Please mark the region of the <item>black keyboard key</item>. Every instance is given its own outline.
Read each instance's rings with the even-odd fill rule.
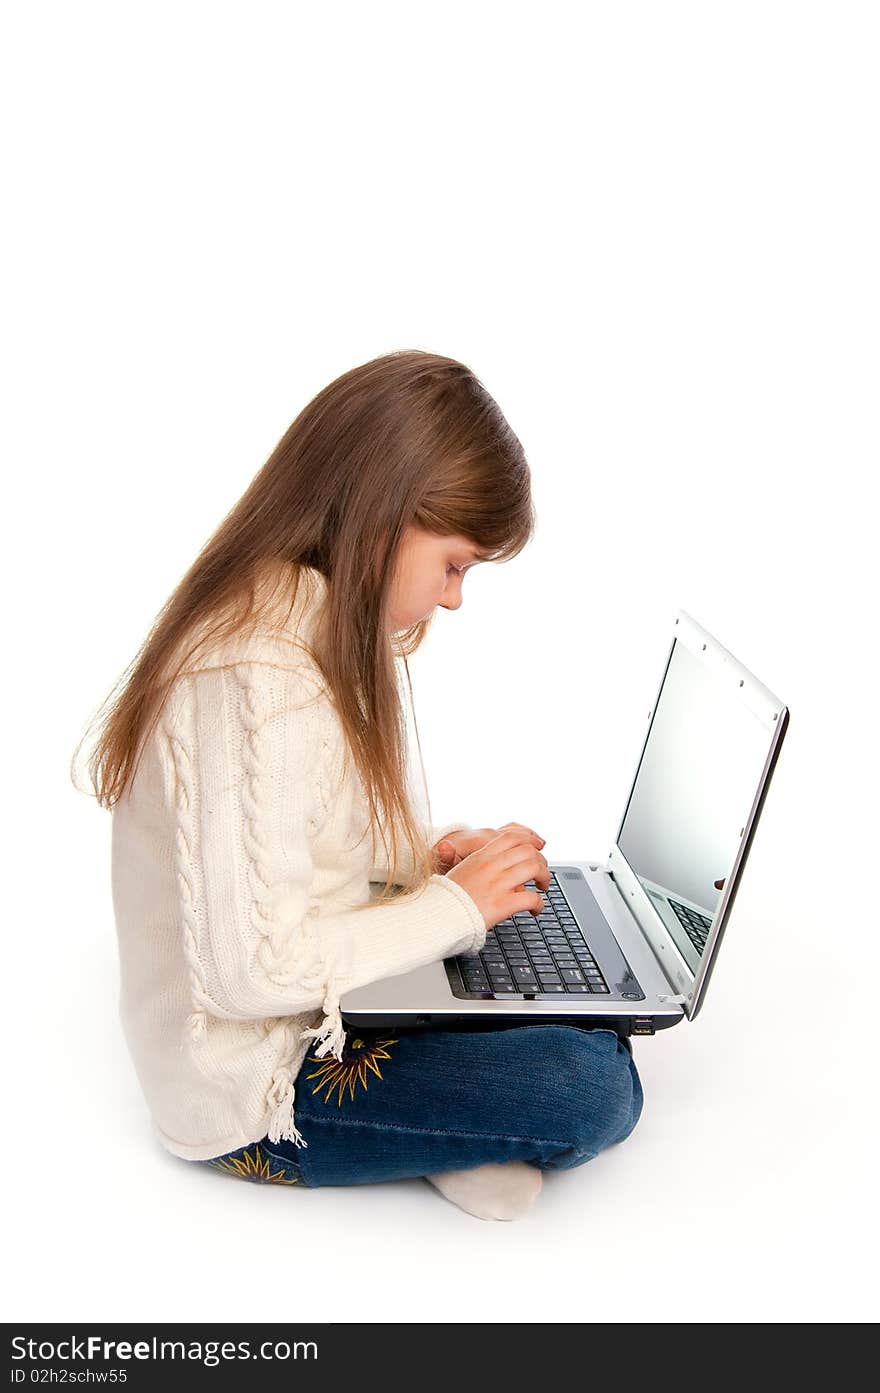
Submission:
[[[535,981],[535,974],[530,964],[526,963],[517,963],[512,965],[512,972],[514,980],[519,981]]]
[[[584,983],[584,976],[580,970],[576,969],[562,969],[561,974],[563,981],[567,983]]]

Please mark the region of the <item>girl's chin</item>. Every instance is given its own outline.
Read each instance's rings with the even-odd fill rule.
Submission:
[[[391,632],[399,632],[412,627],[423,620],[428,619],[433,612],[433,609],[422,614],[410,617],[398,618],[391,621]]]

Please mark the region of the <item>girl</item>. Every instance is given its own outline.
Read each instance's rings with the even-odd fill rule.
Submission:
[[[414,811],[399,666],[422,642],[436,607],[460,608],[464,573],[474,564],[517,556],[533,535],[535,520],[524,450],[493,399],[465,364],[427,352],[405,350],[377,358],[332,381],[305,407],[183,578],[157,618],[107,718],[89,768],[100,805],[112,810],[112,892],[120,955],[120,1017],[159,1142],[175,1156],[248,1179],[308,1187],[424,1176],[459,1206],[482,1218],[511,1219],[532,1205],[545,1169],[575,1167],[632,1132],[643,1098],[632,1054],[612,1031],[533,1025],[503,1029],[345,1031],[338,1006],[342,991],[482,947],[488,929],[517,911],[539,911],[550,880],[541,837],[530,827],[426,826]]]

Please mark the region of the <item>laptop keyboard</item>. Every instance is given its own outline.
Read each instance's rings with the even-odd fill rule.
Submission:
[[[703,952],[711,926],[711,919],[684,905],[667,896],[668,900],[691,942],[701,956]]]
[[[561,995],[609,994],[609,988],[552,871],[550,885],[545,895],[548,907],[537,917],[530,912],[517,912],[488,931],[483,949],[476,955],[460,955],[453,960],[459,966],[466,991],[475,993]],[[539,888],[530,880],[524,888],[531,890]]]

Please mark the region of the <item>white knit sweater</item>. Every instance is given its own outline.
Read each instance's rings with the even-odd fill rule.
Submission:
[[[375,896],[370,882],[385,881],[369,826],[366,798],[320,673],[293,637],[307,634],[327,590],[324,576],[310,568],[282,637],[274,638],[262,627],[214,649],[177,679],[132,782],[112,813],[112,892],[120,959],[120,1019],[159,1140],[176,1156],[195,1160],[215,1157],[269,1135],[307,1145],[294,1123],[294,1080],[309,1048],[341,1058],[344,1037],[338,998],[343,991],[483,946],[487,927],[475,901],[457,882],[437,873],[420,894],[402,892],[389,904],[351,912]],[[405,888],[413,869],[405,842],[393,878]],[[431,844],[466,823],[430,827]]]

